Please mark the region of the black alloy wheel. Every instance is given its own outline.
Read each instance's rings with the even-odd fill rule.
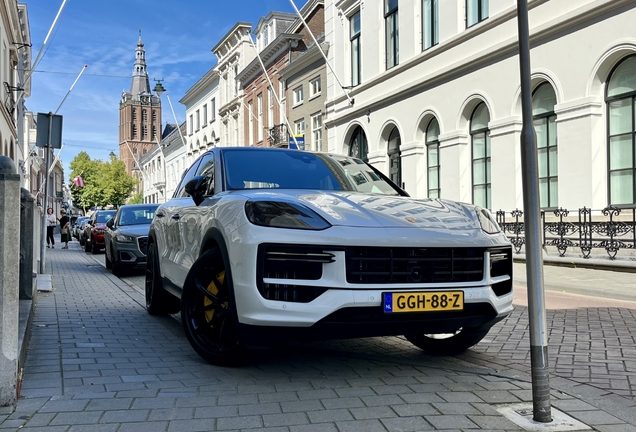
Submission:
[[[238,335],[236,311],[231,283],[231,277],[226,268],[222,254],[218,248],[214,248],[205,252],[193,265],[186,279],[183,289],[181,316],[186,335],[191,345],[198,354],[210,363],[223,366],[236,366],[241,363],[245,349]]]
[[[180,301],[176,297],[164,290],[160,272],[157,246],[155,242],[151,242],[148,246],[147,263],[145,277],[145,290],[146,308],[149,314],[154,315],[165,315],[177,313],[180,309]]]
[[[437,355],[453,355],[460,354],[478,343],[488,334],[490,327],[483,328],[460,328],[457,332],[450,334],[413,334],[405,335],[405,338],[414,345],[430,354]]]

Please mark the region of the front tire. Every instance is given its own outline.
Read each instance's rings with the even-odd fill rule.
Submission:
[[[95,245],[94,238],[92,242],[91,240],[92,250],[92,254],[98,254],[100,250],[100,248],[96,243]]]
[[[111,260],[109,259],[108,254],[109,253],[105,252],[105,263],[106,269],[112,269],[113,264]],[[112,253],[111,251],[111,255],[113,255]],[[114,275],[114,272],[113,273]]]
[[[460,354],[478,343],[488,334],[490,327],[473,329],[469,328],[463,328],[454,334],[442,335],[411,334],[404,336],[407,340],[417,347],[433,355],[453,355]]]
[[[157,247],[155,242],[151,242],[148,247],[145,283],[145,288],[146,308],[149,314],[154,315],[165,315],[177,313],[180,309],[180,300],[164,290],[160,272]]]
[[[186,279],[183,289],[181,316],[186,335],[191,345],[198,354],[210,363],[223,366],[237,366],[244,357],[245,348],[239,337],[236,313],[236,308],[231,283],[231,278],[219,248],[214,248],[205,252],[193,265]]]
[[[91,250],[91,246],[89,242],[88,243],[88,239],[87,238],[84,242],[84,250],[85,252],[89,252]]]

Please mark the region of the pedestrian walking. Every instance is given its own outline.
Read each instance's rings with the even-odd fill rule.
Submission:
[[[68,243],[71,239],[70,232],[70,218],[66,214],[66,210],[60,210],[61,218],[59,219],[61,236],[61,242],[66,244],[62,249],[68,249]]]
[[[46,216],[47,222],[47,248],[54,248],[55,243],[54,236],[54,229],[57,224],[58,219],[54,213],[52,208],[49,207],[47,210],[47,218]]]

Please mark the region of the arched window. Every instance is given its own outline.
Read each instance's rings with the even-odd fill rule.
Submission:
[[[484,208],[491,209],[491,169],[490,165],[491,161],[490,144],[488,125],[490,118],[487,106],[482,101],[475,109],[471,117],[470,128],[472,155],[472,187],[473,203]]]
[[[608,113],[609,192],[609,202],[614,205],[629,204],[636,204],[636,54],[621,61],[611,74],[608,83],[606,93],[606,101]]]
[[[361,126],[357,126],[353,133],[349,143],[349,156],[357,158],[362,160],[368,163],[368,145],[366,135],[364,131]]]
[[[554,112],[554,107],[556,103],[556,96],[552,86],[546,82],[537,87],[533,93],[532,100],[532,104],[533,124],[536,134],[538,153],[538,164],[540,199],[540,208],[554,208],[558,207],[558,176],[557,135],[556,116]]]
[[[397,127],[394,127],[389,135],[388,144],[389,170],[390,178],[394,183],[400,187],[402,187],[401,167],[401,155],[400,151],[401,139]]]
[[[439,145],[439,126],[438,122],[435,118],[430,121],[426,131],[427,164],[427,176],[428,192],[427,196],[430,198],[439,198],[441,190],[440,181],[440,168]]]

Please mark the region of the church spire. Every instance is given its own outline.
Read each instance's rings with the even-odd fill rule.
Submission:
[[[144,44],[143,43],[140,28],[139,33],[139,38],[137,43],[135,63],[133,69],[131,89],[130,93],[134,99],[138,99],[139,95],[143,93],[144,94],[150,95],[150,85],[146,67]]]

